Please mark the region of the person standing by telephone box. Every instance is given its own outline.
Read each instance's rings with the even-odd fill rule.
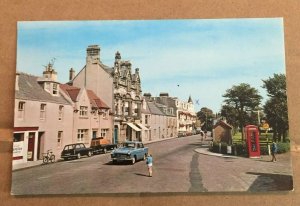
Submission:
[[[260,157],[260,153],[259,136],[259,131],[257,126],[253,125],[247,125],[245,128],[246,139],[248,148],[249,158],[258,158]]]

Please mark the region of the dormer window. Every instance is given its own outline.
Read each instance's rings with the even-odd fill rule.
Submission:
[[[57,95],[58,93],[58,85],[55,83],[53,83],[53,88],[52,93],[53,95]]]

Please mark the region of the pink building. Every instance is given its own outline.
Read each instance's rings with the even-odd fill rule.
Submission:
[[[83,143],[89,147],[91,142],[91,138],[102,137],[107,139],[112,142],[112,137],[111,126],[112,118],[109,114],[109,108],[93,91],[64,84],[60,86],[66,99],[73,103],[72,104],[74,111],[73,115],[72,130],[72,143]]]

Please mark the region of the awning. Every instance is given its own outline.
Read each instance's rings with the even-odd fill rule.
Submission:
[[[143,130],[150,130],[142,124],[138,123],[136,124]]]
[[[128,127],[129,126],[136,131],[141,131],[141,129],[140,129],[132,123],[127,123]]]

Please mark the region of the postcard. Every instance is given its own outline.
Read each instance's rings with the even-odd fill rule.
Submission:
[[[18,21],[17,54],[15,93],[12,175],[11,195],[109,194],[120,193],[191,193],[228,192],[264,192],[293,190],[293,180],[291,159],[286,87],[284,37],[283,18],[242,18],[236,19],[120,20],[78,21]]]

